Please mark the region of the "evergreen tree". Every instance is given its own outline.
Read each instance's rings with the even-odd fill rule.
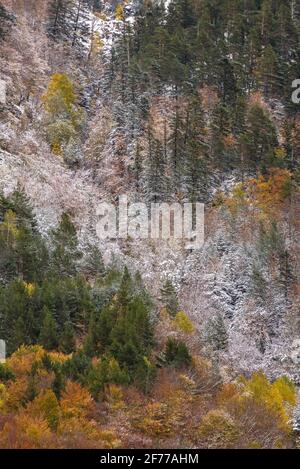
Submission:
[[[73,0],[74,2],[73,8],[71,11],[71,23],[72,27],[71,36],[71,41],[72,47],[80,47],[84,44],[86,44],[90,36],[89,17],[89,11],[90,7],[87,1],[83,0]]]
[[[207,188],[207,184],[208,170],[207,166],[208,160],[208,145],[206,141],[207,133],[205,127],[203,112],[199,96],[192,97],[192,99],[188,109],[187,124],[185,137],[186,145],[185,172],[185,183],[189,202],[196,202],[206,194]]]
[[[167,200],[168,192],[168,180],[166,172],[167,170],[167,163],[165,159],[165,156],[162,145],[152,134],[151,130],[149,127],[148,136],[148,154],[146,164],[146,182],[147,186],[146,189],[147,201],[155,203]]]
[[[8,12],[4,6],[0,2],[0,42],[4,39],[7,34],[9,29],[14,21],[14,17]]]
[[[293,270],[293,264],[291,256],[286,248],[279,255],[279,281],[284,291],[284,294],[286,302],[288,303],[290,294],[290,289],[292,284],[295,279],[294,273]]]
[[[178,296],[176,291],[171,281],[167,280],[161,289],[161,301],[163,305],[166,309],[170,316],[175,316],[177,313],[179,309]]]
[[[75,274],[77,270],[77,262],[82,257],[82,253],[78,250],[78,242],[76,229],[70,217],[66,212],[62,216],[61,221],[57,229],[53,231],[52,236],[53,245],[52,260],[53,267],[55,272],[61,275],[66,275],[71,276]]]
[[[178,341],[172,338],[168,338],[168,339],[164,356],[165,362],[168,365],[174,366],[176,368],[180,368],[188,366],[191,364],[192,360],[191,356],[185,343],[181,341]]]
[[[244,139],[245,156],[248,162],[251,166],[265,168],[270,166],[274,160],[274,153],[275,149],[278,145],[277,135],[275,126],[266,112],[261,106],[254,104],[249,110],[246,123],[246,132],[240,137]]]
[[[69,39],[71,30],[69,21],[72,4],[72,0],[50,0],[49,6],[47,30],[49,35],[56,40],[64,40]]]
[[[228,335],[224,321],[220,313],[211,318],[208,322],[206,326],[205,333],[205,339],[212,348],[217,351],[222,351],[227,350],[228,344]]]
[[[89,245],[85,251],[85,257],[83,261],[83,267],[82,267],[84,274],[85,274],[93,278],[103,277],[105,273],[105,267],[102,254],[100,250],[97,246],[93,245]]]
[[[259,81],[263,89],[263,92],[266,97],[269,97],[275,94],[278,89],[278,72],[279,74],[278,65],[278,59],[276,54],[274,50],[270,44],[263,50],[262,56],[259,61],[258,68],[257,72]]]
[[[43,320],[41,327],[40,336],[40,342],[46,350],[55,350],[58,346],[58,335],[57,326],[52,314],[50,310],[46,307],[44,307],[42,312]]]
[[[63,353],[69,354],[75,350],[76,343],[75,340],[75,333],[74,328],[71,322],[69,320],[64,326],[59,338],[59,346]]]
[[[186,146],[187,142],[186,135],[187,117],[185,121],[180,112],[180,109],[178,101],[178,95],[176,90],[175,105],[175,110],[174,115],[171,121],[171,134],[169,140],[169,148],[173,182],[173,188],[175,193],[180,190],[182,181],[183,167],[186,155]]]

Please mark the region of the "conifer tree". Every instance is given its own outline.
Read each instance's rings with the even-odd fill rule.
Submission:
[[[221,314],[217,314],[209,320],[206,326],[205,333],[205,338],[207,342],[214,350],[218,351],[222,351],[227,350],[228,344],[228,335],[225,324],[223,318]]]
[[[207,134],[200,98],[196,96],[192,98],[188,111],[185,138],[186,153],[185,162],[185,167],[184,171],[185,175],[185,182],[188,199],[191,202],[196,202],[206,194],[207,190],[207,184],[208,170],[207,166],[208,162],[208,143],[206,142]]]
[[[147,200],[154,203],[167,200],[169,189],[168,185],[167,170],[167,164],[164,153],[162,145],[159,140],[154,137],[150,128],[149,127],[148,134],[148,152],[146,164],[146,190]]]
[[[270,44],[263,50],[261,58],[259,59],[258,70],[257,72],[259,81],[263,89],[264,95],[268,97],[274,95],[278,89],[278,61],[277,56],[274,50]]]
[[[246,130],[243,136],[245,139],[245,154],[248,161],[252,166],[264,168],[270,166],[274,157],[274,151],[278,144],[276,129],[274,124],[264,109],[256,103],[255,105],[251,106],[249,110],[246,122]]]
[[[174,366],[176,368],[181,368],[190,365],[192,360],[187,347],[185,343],[181,341],[178,341],[172,338],[168,338],[167,344],[166,345],[166,349],[164,354],[165,362],[168,365]]]
[[[7,34],[9,29],[14,21],[14,17],[8,12],[4,6],[0,2],[0,42],[4,39]]]
[[[53,39],[58,40],[64,40],[69,39],[70,35],[70,25],[69,21],[72,4],[71,0],[50,0],[49,6],[48,21],[47,29],[48,33]]]
[[[40,342],[46,350],[55,350],[58,346],[58,335],[57,326],[52,314],[50,310],[46,306],[43,308],[42,315],[43,319],[40,332]]]
[[[59,346],[63,353],[69,354],[75,350],[75,344],[76,346],[75,339],[75,333],[74,328],[71,322],[69,320],[63,327],[62,333],[60,334],[59,341]]]
[[[178,296],[175,288],[170,280],[166,280],[166,281],[161,289],[161,301],[163,305],[166,309],[170,316],[175,317],[179,310]]]
[[[70,276],[77,272],[77,268],[76,264],[82,255],[78,248],[78,242],[76,229],[70,217],[66,212],[62,216],[61,221],[57,229],[53,231],[52,235],[53,245],[52,262],[54,270],[61,275],[66,275]]]

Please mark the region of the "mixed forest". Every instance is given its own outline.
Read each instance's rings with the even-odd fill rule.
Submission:
[[[0,448],[300,448],[300,283],[299,274],[300,166],[300,102],[292,98],[294,81],[300,78],[300,0],[0,0],[0,338],[6,342],[6,359],[0,363]],[[114,204],[125,193],[131,202],[158,203],[204,202],[205,206],[205,241],[202,249],[188,250],[181,239],[99,239],[96,232],[97,206],[103,200]]]

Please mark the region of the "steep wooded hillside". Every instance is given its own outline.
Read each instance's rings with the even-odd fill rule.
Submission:
[[[296,0],[173,0],[169,1],[147,0],[107,1],[100,0],[1,0],[0,9],[0,193],[0,337],[6,341],[9,359],[0,369],[0,447],[64,447],[72,444],[76,447],[185,447],[295,447],[300,420],[296,397],[300,383],[299,202],[300,105],[292,102],[293,80],[300,78],[300,2]],[[127,239],[99,240],[96,233],[96,211],[100,201],[115,203],[124,193],[130,202],[205,203],[205,242],[200,250],[185,249],[183,240]],[[31,437],[37,427],[43,428],[44,437]],[[250,414],[255,419],[250,431],[246,424]]]

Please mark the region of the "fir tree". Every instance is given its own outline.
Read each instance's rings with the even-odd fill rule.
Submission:
[[[46,307],[44,307],[42,312],[43,320],[41,327],[40,334],[40,342],[46,350],[55,350],[58,345],[58,335],[57,326],[52,314],[50,310]]]
[[[203,112],[199,96],[192,97],[192,99],[188,109],[187,123],[185,137],[186,144],[185,173],[185,182],[188,198],[190,202],[197,202],[200,197],[205,195],[207,190],[207,184],[208,170],[207,166],[208,160],[208,145],[206,141],[207,133],[205,127]]]
[[[64,213],[62,216],[60,224],[57,229],[53,231],[52,235],[53,245],[52,261],[55,272],[59,273],[61,275],[68,275],[70,276],[76,273],[77,269],[76,264],[82,255],[78,248],[78,242],[76,229],[68,214]]]
[[[180,368],[188,366],[191,364],[192,360],[187,347],[185,343],[181,341],[178,341],[172,338],[168,338],[164,355],[165,363],[168,365],[174,366],[176,368]]]
[[[167,170],[167,164],[161,143],[156,139],[152,136],[151,129],[149,129],[148,134],[148,155],[146,165],[146,182],[147,186],[146,190],[147,196],[147,201],[155,203],[162,201],[166,201],[168,194],[168,180],[166,172]]]
[[[62,39],[64,40],[69,39],[70,35],[70,25],[69,20],[72,4],[72,0],[51,0],[49,4],[48,22],[47,29],[48,33],[53,39],[58,40]]]
[[[0,2],[0,41],[2,41],[6,36],[11,26],[14,21],[14,17],[8,12],[4,6]]]
[[[205,333],[205,339],[209,345],[213,348],[213,350],[219,351],[223,351],[227,350],[228,346],[228,335],[224,321],[220,313],[211,318],[208,322],[206,326]]]

